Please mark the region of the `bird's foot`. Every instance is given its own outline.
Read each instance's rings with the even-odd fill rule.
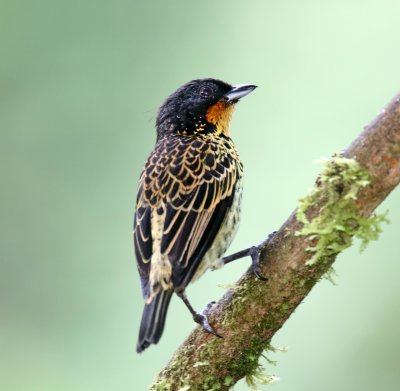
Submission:
[[[213,302],[208,303],[202,312],[193,314],[193,318],[195,322],[202,326],[203,329],[209,333],[214,335],[220,338],[224,338],[220,335],[219,335],[209,323],[207,316],[209,311],[211,308],[215,303],[215,301],[211,301]]]
[[[260,261],[260,256],[262,248],[266,247],[271,240],[275,235],[277,231],[274,231],[268,235],[267,239],[260,243],[259,245],[251,247],[249,250],[249,255],[251,256],[252,262],[252,268],[253,272],[257,278],[263,281],[267,281],[269,279],[266,277],[262,276],[261,272]]]
[[[222,260],[224,264],[226,264],[238,259],[248,256],[250,256],[252,260],[252,269],[256,277],[261,280],[265,281],[268,278],[261,276],[260,258],[261,250],[268,245],[268,244],[277,232],[275,231],[268,235],[266,240],[260,243],[260,244],[238,252],[229,256],[224,257]]]
[[[266,277],[262,276],[261,272],[260,261],[260,255],[262,247],[262,243],[261,245],[251,247],[249,250],[249,254],[252,260],[252,270],[256,277],[262,281],[266,281],[267,279]]]

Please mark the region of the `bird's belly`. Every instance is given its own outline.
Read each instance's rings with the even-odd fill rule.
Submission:
[[[207,269],[216,269],[223,266],[222,257],[230,245],[237,231],[239,225],[241,208],[242,188],[241,181],[236,184],[235,194],[232,205],[225,218],[210,248],[205,254],[196,271],[191,281],[192,282],[199,278]]]

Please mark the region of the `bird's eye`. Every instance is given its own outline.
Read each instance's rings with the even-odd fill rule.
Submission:
[[[204,86],[206,87],[202,87],[200,91],[200,96],[203,98],[208,98],[212,95],[212,91],[210,87]]]

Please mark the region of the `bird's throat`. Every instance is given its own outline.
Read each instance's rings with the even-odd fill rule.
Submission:
[[[206,119],[210,124],[214,125],[216,129],[218,134],[222,134],[228,137],[230,136],[229,129],[230,122],[231,120],[235,105],[226,102],[222,100],[216,103],[210,107],[207,111],[206,115]]]

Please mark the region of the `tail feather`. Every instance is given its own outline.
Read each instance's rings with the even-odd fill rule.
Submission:
[[[174,290],[163,290],[154,297],[151,303],[145,305],[143,312],[142,317],[137,345],[137,352],[139,353],[143,351],[151,344],[157,344],[163,332],[165,323],[166,315],[170,300]]]

